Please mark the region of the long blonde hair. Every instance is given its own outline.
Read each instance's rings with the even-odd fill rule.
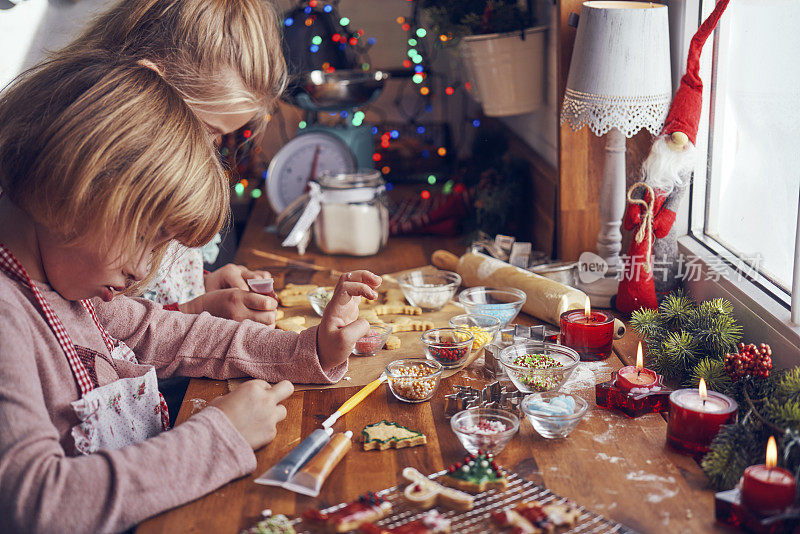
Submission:
[[[80,37],[55,54],[63,58],[101,52],[110,53],[129,60],[152,62],[192,108],[212,110],[221,106],[234,106],[241,111],[252,111],[256,114],[252,126],[257,132],[266,122],[266,117],[285,88],[287,81],[286,66],[282,50],[278,18],[273,7],[265,0],[121,0],[118,4],[95,19]]]
[[[186,246],[198,246],[209,241],[226,223],[229,207],[228,180],[202,124],[175,89],[153,70],[134,63],[119,64],[109,56],[89,55],[78,61],[47,61],[20,75],[0,96],[0,186],[10,201],[38,222],[63,235],[66,242],[88,241],[103,246],[122,243],[124,254],[139,252],[143,243],[153,243],[164,229]],[[164,254],[160,248],[155,256],[157,263]],[[147,284],[148,278],[135,286]]]

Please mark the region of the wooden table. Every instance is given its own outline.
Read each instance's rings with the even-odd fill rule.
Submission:
[[[522,421],[519,433],[498,457],[498,462],[562,496],[568,497],[587,508],[641,532],[707,532],[721,529],[713,524],[713,492],[705,488],[705,478],[695,461],[665,448],[666,421],[657,413],[634,419],[595,407],[593,387],[585,392],[591,410],[567,439],[549,441],[538,436],[527,421]],[[458,374],[443,381],[431,402],[413,405],[398,402],[384,386],[335,424],[336,431],[352,430],[357,436],[362,427],[386,418],[426,433],[428,445],[409,449],[366,452],[355,445],[328,480],[316,500],[276,488],[258,485],[252,482],[313,430],[357,388],[295,392],[285,403],[289,417],[279,425],[277,439],[257,452],[258,468],[249,476],[232,482],[198,500],[148,520],[138,527],[138,534],[188,532],[234,533],[255,523],[264,508],[292,516],[312,507],[323,507],[356,498],[368,490],[378,490],[398,484],[403,466],[412,466],[424,473],[436,472],[463,458],[465,453],[444,416],[444,397],[456,383],[481,387],[483,381]],[[325,279],[329,273],[294,267],[288,269],[253,252],[262,250],[341,271],[365,267],[381,274],[427,264],[432,251],[443,247],[459,254],[464,249],[457,239],[426,238],[394,238],[380,255],[362,259],[325,256],[312,251],[301,257],[277,246],[276,236],[263,232],[264,210],[255,209],[244,235],[237,260],[254,268],[269,268],[279,283]],[[192,379],[176,424],[185,421],[191,412],[190,399],[200,398],[209,400],[228,392],[224,381]],[[614,344],[614,355],[605,362],[609,369],[632,363],[638,338],[630,332]],[[531,318],[522,313],[516,322],[531,323]]]

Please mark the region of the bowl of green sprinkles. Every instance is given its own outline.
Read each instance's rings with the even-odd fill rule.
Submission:
[[[501,351],[499,359],[513,384],[523,393],[558,391],[574,370],[580,361],[580,357],[576,351],[566,346],[546,342],[529,341],[507,347]]]

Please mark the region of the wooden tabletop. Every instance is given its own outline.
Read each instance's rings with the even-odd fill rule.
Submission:
[[[537,435],[527,420],[521,423],[520,430],[497,459],[498,463],[593,511],[641,532],[707,532],[720,529],[714,524],[713,492],[705,487],[705,478],[695,461],[672,452],[665,446],[666,422],[662,416],[654,414],[632,419],[594,406],[593,374],[584,369],[581,377],[586,388],[580,392],[590,403],[590,410],[572,434],[562,440],[547,440]],[[285,403],[289,417],[279,425],[277,439],[256,452],[258,467],[250,476],[232,482],[202,498],[144,522],[136,529],[138,534],[188,532],[235,533],[256,523],[263,508],[292,516],[312,507],[324,507],[353,499],[369,490],[375,491],[398,484],[403,467],[412,466],[424,473],[438,472],[465,455],[444,414],[444,397],[456,383],[480,387],[486,381],[471,371],[443,380],[432,401],[414,405],[398,402],[384,385],[334,425],[337,431],[352,430],[356,436],[364,426],[387,418],[428,435],[428,445],[408,449],[380,451],[362,451],[357,443],[331,475],[318,498],[303,497],[282,489],[254,484],[253,480],[273,465],[358,389],[348,388],[296,392]],[[386,249],[372,258],[329,257],[312,250],[302,257],[279,247],[275,236],[264,231],[265,209],[255,209],[244,235],[237,260],[253,268],[267,268],[275,275],[277,287],[286,281],[299,282],[329,278],[327,269],[350,270],[363,267],[379,273],[392,272],[427,264],[434,249],[444,248],[461,254],[464,245],[457,240],[431,237],[393,238]],[[212,399],[228,392],[224,381],[192,379],[176,424],[185,421],[191,414],[192,399]],[[631,332],[614,344],[614,355],[604,362],[586,365],[604,373],[631,363],[638,339]],[[257,252],[275,254],[319,266],[320,270],[286,266]],[[523,324],[539,323],[522,313],[516,321]]]

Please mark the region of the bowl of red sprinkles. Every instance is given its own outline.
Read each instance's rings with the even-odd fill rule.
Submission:
[[[480,450],[496,455],[502,451],[513,436],[518,432],[520,423],[519,417],[512,412],[506,410],[478,407],[464,410],[454,415],[451,419],[451,428],[467,451],[472,454],[476,454]]]
[[[353,351],[354,354],[361,356],[372,356],[384,347],[388,338],[392,331],[391,327],[384,324],[372,323],[367,334],[356,341]]]
[[[426,356],[431,359],[436,361],[446,368],[452,368],[459,367],[469,356],[474,340],[474,335],[468,330],[461,328],[437,328],[426,331],[422,334],[421,339],[425,347]]]

